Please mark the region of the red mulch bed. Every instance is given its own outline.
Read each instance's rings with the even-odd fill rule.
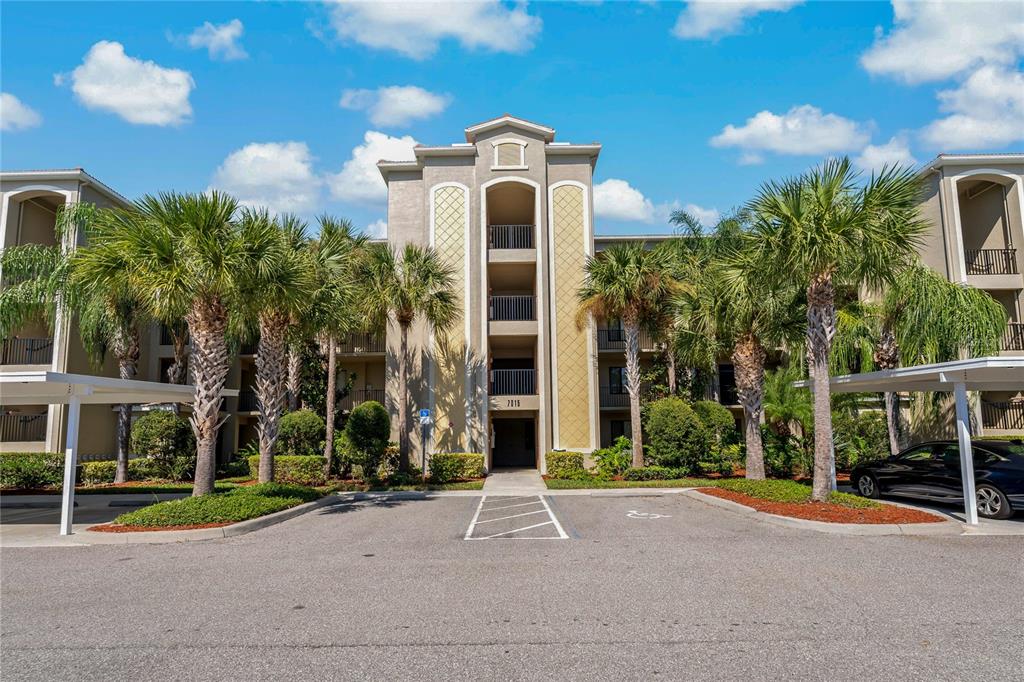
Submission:
[[[756,498],[734,491],[717,488],[699,488],[702,493],[739,503],[759,511],[794,518],[832,523],[869,524],[897,524],[934,523],[944,521],[939,516],[916,510],[883,503],[880,508],[866,509],[851,508],[836,504],[815,502],[797,503],[785,503]]]
[[[142,532],[167,531],[188,530],[222,527],[229,525],[234,522],[217,522],[212,523],[161,527],[152,527],[133,525],[109,524],[101,524],[86,529],[90,531],[113,533]]]

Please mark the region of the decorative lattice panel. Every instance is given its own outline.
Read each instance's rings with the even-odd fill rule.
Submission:
[[[583,282],[586,254],[584,250],[585,222],[583,189],[576,186],[564,185],[555,188],[552,193],[553,235],[553,249],[554,275],[553,294],[555,302],[556,377],[558,434],[557,447],[568,449],[589,448],[591,444],[591,430],[590,409],[591,391],[589,383],[590,366],[586,331],[576,330],[575,315],[578,307],[577,292]]]
[[[513,143],[505,143],[497,145],[497,166],[517,166],[521,164],[521,146]]]
[[[434,450],[441,452],[465,451],[466,445],[465,343],[461,317],[445,334],[435,333],[434,354]],[[440,188],[434,192],[434,247],[440,256],[453,270],[453,285],[456,295],[457,310],[465,311],[465,266],[466,214],[468,210],[466,191],[462,187],[449,186]]]

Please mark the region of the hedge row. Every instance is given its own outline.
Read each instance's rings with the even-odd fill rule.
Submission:
[[[458,480],[481,478],[484,474],[484,455],[479,453],[436,453],[431,456],[430,465],[430,474],[434,483],[446,483]]]
[[[586,477],[587,473],[584,464],[584,455],[578,452],[562,451],[552,451],[547,453],[546,457],[547,467],[547,475],[552,478],[559,479],[574,479]]]
[[[326,479],[324,475],[324,458],[320,456],[301,456],[279,455],[274,457],[274,479],[278,482],[309,486],[326,485]],[[258,479],[259,471],[259,455],[248,458],[250,476],[254,479]]]
[[[299,486],[275,483],[240,487],[225,493],[219,493],[158,503],[135,511],[120,515],[113,521],[117,524],[155,528],[237,522],[262,516],[317,499],[322,496],[320,492]]]
[[[9,489],[36,489],[62,486],[64,459],[63,453],[37,453],[0,453],[0,488]]]

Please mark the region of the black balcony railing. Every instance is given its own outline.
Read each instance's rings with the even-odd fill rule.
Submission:
[[[242,356],[252,356],[256,355],[258,348],[258,342],[251,342],[247,343],[243,343],[239,349],[239,354]]]
[[[3,340],[2,347],[0,351],[0,364],[9,365],[51,364],[53,355],[53,338],[12,338]]]
[[[168,346],[172,346],[174,342],[173,336],[170,329],[164,325],[160,325],[160,345]],[[189,337],[186,329],[185,336],[186,343],[189,343]]]
[[[238,410],[244,412],[257,411],[257,398],[254,390],[240,390],[239,395]]]
[[[1024,430],[1024,401],[987,402],[982,400],[982,422],[984,428],[1019,431]]]
[[[343,354],[366,353],[382,353],[386,351],[386,340],[383,335],[371,333],[353,333],[341,338],[338,344],[338,352]]]
[[[343,410],[350,410],[359,405],[366,402],[373,401],[377,402],[383,405],[385,402],[385,389],[355,389],[339,401],[339,408]]]
[[[628,389],[625,385],[602,385],[599,390],[599,405],[603,408],[621,408],[628,409],[630,405]],[[652,387],[650,383],[641,383],[640,394],[641,403],[645,401],[651,397],[650,393]]]
[[[965,251],[965,261],[968,275],[1007,275],[1018,274],[1018,270],[1016,258],[1015,249],[974,249]]]
[[[612,350],[624,352],[626,347],[626,333],[624,329],[618,328],[600,328],[597,330],[598,336],[598,349],[603,351]],[[641,350],[653,350],[655,346],[654,340],[648,332],[641,330],[639,333],[639,345]]]
[[[1001,346],[1002,349],[1008,351],[1024,351],[1024,323],[1016,322],[1012,322],[1008,324]]]
[[[536,369],[497,369],[490,372],[490,395],[536,395]]]
[[[0,442],[38,442],[46,440],[47,414],[32,415],[16,414],[0,415]]]
[[[496,321],[528,321],[535,320],[534,295],[491,295],[489,305],[489,320]]]
[[[489,249],[534,249],[534,244],[533,236],[534,232],[534,224],[503,224],[503,225],[489,225]]]

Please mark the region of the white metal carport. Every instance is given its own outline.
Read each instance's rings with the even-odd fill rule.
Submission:
[[[953,392],[955,399],[956,425],[961,455],[961,464],[966,520],[971,524],[978,524],[975,490],[973,455],[969,426],[969,411],[966,391],[1024,391],[1024,357],[985,357],[880,371],[831,377],[830,390],[835,393],[918,392]],[[796,386],[812,388],[809,381],[801,381]]]
[[[194,387],[190,385],[178,385],[144,381],[46,371],[25,371],[19,372],[0,373],[0,404],[7,405],[65,404],[69,405],[65,454],[60,535],[72,534],[75,478],[78,453],[78,438],[81,404],[98,404],[193,403]],[[221,398],[237,396],[238,390],[224,389]]]

